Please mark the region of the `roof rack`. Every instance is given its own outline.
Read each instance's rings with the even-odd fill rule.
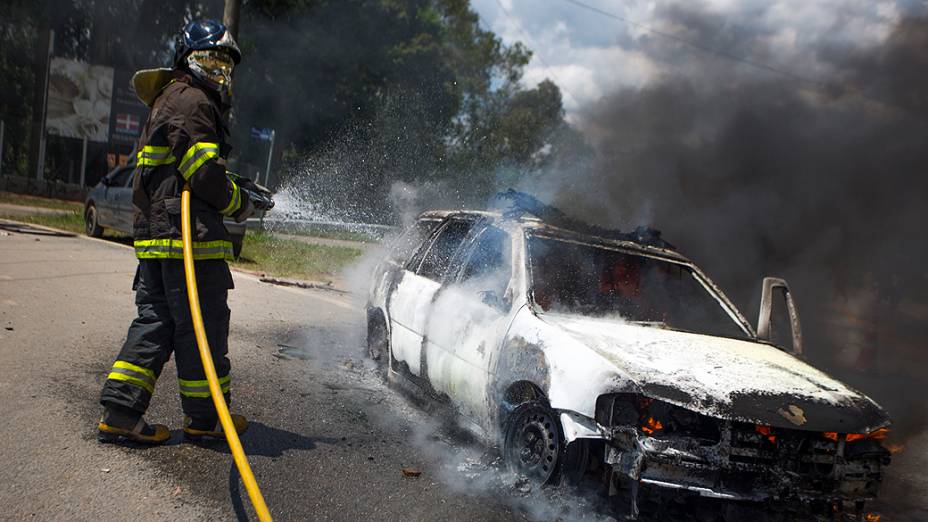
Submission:
[[[660,248],[675,250],[674,246],[662,239],[660,231],[646,226],[640,226],[631,232],[623,232],[617,229],[609,229],[586,223],[570,217],[557,208],[547,204],[528,194],[512,189],[498,193],[496,199],[509,202],[509,207],[503,210],[503,215],[508,218],[516,219],[526,215],[531,215],[548,224],[569,230],[603,237],[609,239],[628,241]]]

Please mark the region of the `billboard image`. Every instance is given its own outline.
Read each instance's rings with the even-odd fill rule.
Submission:
[[[99,66],[62,58],[53,58],[50,63],[48,86],[48,100],[46,126],[49,134],[80,139],[86,138],[92,142],[108,142],[113,89],[114,72],[112,67]]]

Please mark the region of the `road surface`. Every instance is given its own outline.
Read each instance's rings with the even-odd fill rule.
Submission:
[[[190,444],[180,439],[181,418],[173,361],[165,367],[147,419],[172,427],[172,442],[164,447],[134,448],[99,444],[95,439],[99,390],[135,313],[131,284],[136,263],[131,249],[102,241],[0,232],[0,464],[0,520],[76,520],[123,519],[152,520],[232,519],[246,517],[252,511],[224,443]],[[243,413],[253,422],[242,440],[264,494],[276,520],[522,520],[525,516],[501,499],[468,487],[462,474],[462,487],[442,478],[452,471],[444,457],[458,451],[428,417],[388,387],[363,359],[362,315],[347,298],[337,294],[276,287],[237,272],[230,302],[232,311],[233,411]],[[404,466],[422,471],[420,478],[403,477]]]
[[[458,430],[411,403],[410,396],[386,385],[363,355],[363,317],[357,303],[341,293],[269,286],[246,274],[236,273],[230,301],[232,311],[233,411],[243,413],[253,422],[242,440],[271,511],[277,520],[600,520],[609,518],[590,514],[593,501],[556,492],[539,492],[505,476],[492,453],[483,451]],[[135,313],[131,284],[136,263],[131,248],[99,240],[14,233],[0,229],[0,502],[0,520],[96,520],[103,519],[172,520],[255,518],[224,443],[192,444],[181,441],[181,418],[173,362],[168,364],[158,384],[148,420],[170,425],[173,436],[169,445],[149,448],[102,445],[95,441],[99,390]],[[897,493],[879,503],[885,522],[928,519],[924,501],[927,440],[922,436],[890,470],[889,490]],[[404,477],[403,467],[422,472],[418,478]]]

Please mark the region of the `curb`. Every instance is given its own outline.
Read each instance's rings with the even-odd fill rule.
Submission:
[[[345,295],[349,295],[348,291],[338,288],[329,283],[314,281],[307,281],[286,279],[267,276],[265,272],[257,272],[236,267],[229,265],[230,270],[252,276],[258,279],[259,282],[280,286],[295,287],[304,289],[325,290]],[[90,237],[85,234],[71,232],[66,230],[4,218],[0,218],[0,223],[5,222],[22,226],[31,227],[53,233],[65,234],[70,238],[77,238],[101,243],[107,245],[135,251],[135,247],[103,239]]]

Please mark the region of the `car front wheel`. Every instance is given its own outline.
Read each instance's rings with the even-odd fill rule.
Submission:
[[[93,203],[89,203],[85,210],[85,231],[88,236],[98,238],[102,237],[104,228],[99,225],[98,216],[98,211]]]
[[[563,438],[560,433],[560,425],[553,411],[542,402],[534,400],[523,403],[514,409],[507,420],[503,442],[503,454],[510,470],[540,484],[554,483],[558,473],[562,451]]]

